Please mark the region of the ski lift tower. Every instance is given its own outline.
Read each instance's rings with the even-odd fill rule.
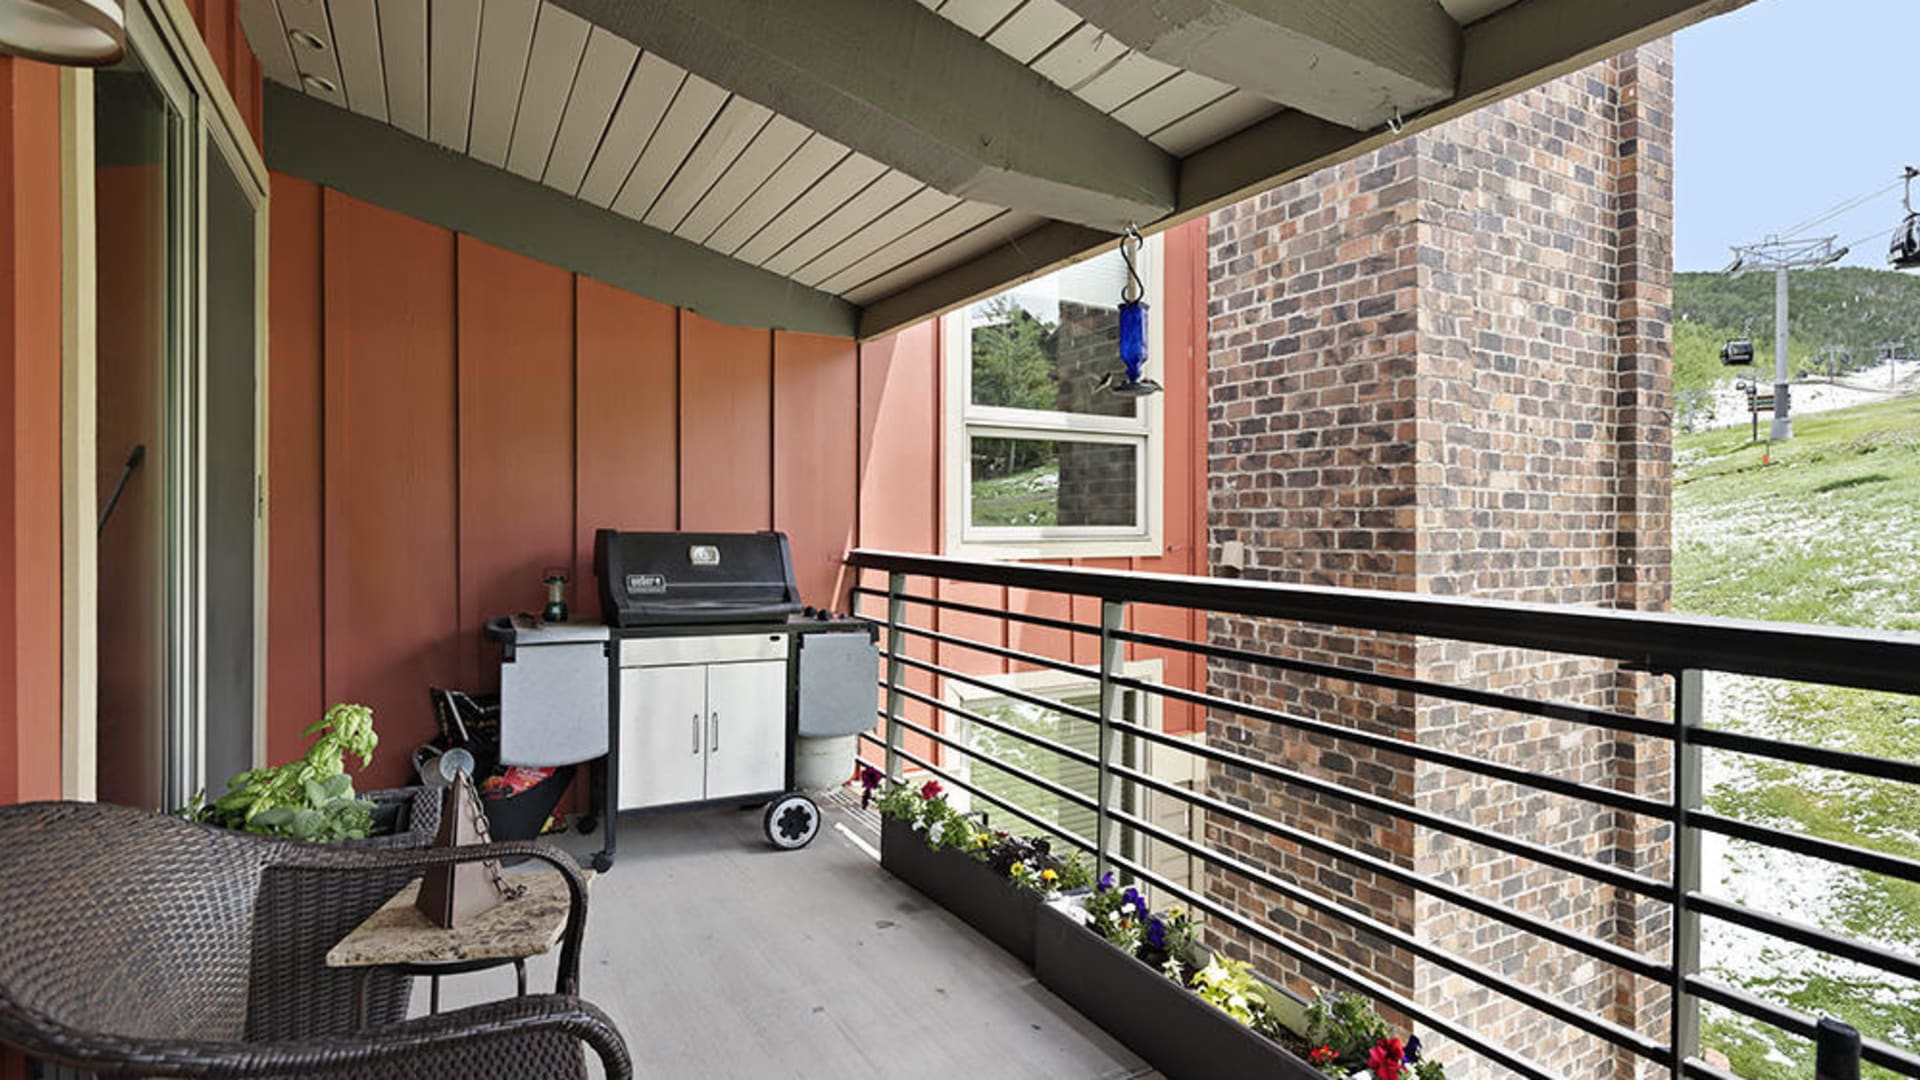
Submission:
[[[1732,247],[1734,258],[1724,272],[1736,277],[1750,270],[1774,270],[1776,274],[1776,299],[1774,407],[1769,437],[1775,441],[1789,440],[1793,436],[1790,409],[1790,375],[1788,351],[1789,307],[1789,274],[1791,270],[1830,265],[1845,257],[1849,249],[1835,246],[1835,237],[1791,240],[1772,235],[1759,243]]]

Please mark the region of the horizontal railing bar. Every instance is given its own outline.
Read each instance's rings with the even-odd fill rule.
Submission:
[[[1453,768],[1626,812],[1672,821],[1677,814],[1673,805],[1503,765],[1401,739],[1295,715],[1261,706],[1242,703],[1216,695],[1124,676],[1114,676],[1113,683],[1142,691],[1157,693],[1204,707],[1228,711],[1240,716],[1406,756],[1415,760]]]
[[[916,733],[952,750],[967,755],[977,765],[986,765],[1003,771],[1014,777],[1088,810],[1094,810],[1096,805],[1093,799],[1051,780],[1037,775],[1023,768],[983,755],[978,751],[929,728],[901,717],[890,718],[907,730]]]
[[[904,665],[939,676],[956,680],[991,691],[996,696],[1001,696],[1033,705],[1044,710],[1091,723],[1099,723],[1099,717],[1096,713],[1008,686],[991,682],[984,676],[969,675],[903,654],[898,659]],[[880,658],[893,659],[893,654],[890,649],[880,649]]]
[[[1603,962],[1652,980],[1670,981],[1671,968],[1624,949],[1528,917],[1503,905],[1457,890],[1381,858],[1335,844],[1214,797],[1187,790],[1124,765],[1113,765],[1112,770],[1118,775],[1213,815],[1231,818],[1366,870]]]
[[[1552,1075],[1530,1062],[1424,1010],[1402,995],[1358,974],[1338,962],[1294,942],[1269,927],[1260,925],[1215,901],[1176,884],[1132,860],[1113,853],[1109,861],[1157,889],[1211,915],[1295,959],[1327,973],[1334,982],[1342,983],[1379,1003],[1384,1004],[1494,1062],[1532,1080],[1552,1080]]]
[[[1009,619],[1041,627],[1097,637],[1100,632],[1099,626],[1009,610],[1003,611],[958,601],[903,592],[900,597],[908,603],[978,615],[995,619]],[[886,590],[856,587],[853,592],[887,600],[891,595]]]
[[[1103,599],[1299,621],[1613,659],[1663,673],[1693,668],[1906,693],[1920,691],[1920,634],[1844,627],[1826,627],[1629,610],[1588,608],[1387,591],[964,559],[859,549],[848,554],[848,564],[860,568],[1096,597]]]
[[[1025,663],[1083,677],[1091,681],[1097,680],[1100,674],[1097,667],[1072,663],[946,633],[901,623],[898,629],[902,632],[956,647],[977,651],[1021,663]]]
[[[1114,727],[1155,743],[1194,754],[1223,765],[1245,769],[1270,779],[1328,796],[1533,861],[1668,903],[1675,896],[1670,883],[1597,864],[1522,840],[1401,804],[1329,781],[1323,781],[1272,764],[1192,742],[1123,721],[1115,721]]]
[[[918,766],[930,774],[993,804],[1010,813],[1036,828],[1056,836],[1081,849],[1090,853],[1095,849],[1090,843],[1076,834],[1056,824],[1042,821],[1017,805],[998,797],[902,748],[897,751],[902,759]]]
[[[1690,810],[1685,814],[1688,826],[1735,838],[1913,882],[1920,883],[1920,861],[1883,853],[1857,846],[1753,824],[1701,810]]]
[[[1673,724],[1559,701],[1543,701],[1495,692],[1447,685],[1403,676],[1357,670],[1333,664],[1281,657],[1230,647],[1132,631],[1118,631],[1115,636],[1133,643],[1197,654],[1211,658],[1280,668],[1330,679],[1348,681],[1529,715],[1671,740]]]
[[[1890,759],[1809,745],[1793,743],[1721,729],[1702,727],[1689,732],[1688,738],[1693,744],[1787,762],[1916,785],[1920,785],[1920,763]]]
[[[1099,763],[1097,755],[1025,731],[958,706],[947,703],[903,685],[897,689],[903,696],[964,720],[1023,740],[1036,747],[1096,769]]]
[[[1920,959],[1851,938],[1834,934],[1817,927],[1755,910],[1714,897],[1695,892],[1687,894],[1686,901],[1689,907],[1703,914],[1775,937],[1896,974],[1920,982]]]
[[[1685,980],[1686,989],[1695,996],[1810,1041],[1817,1040],[1817,1023],[1815,1019],[1797,1011],[1777,1005],[1726,985],[1693,974]],[[1920,1077],[1920,1055],[1874,1039],[1862,1038],[1862,1060],[1909,1077]]]
[[[1120,810],[1109,811],[1122,824],[1222,870],[1230,872],[1327,917],[1370,934],[1518,1002],[1629,1051],[1651,1057],[1664,1056],[1665,1047],[1628,1030],[1557,1001],[1443,949],[1423,942],[1413,935],[1313,893],[1239,859],[1215,851],[1150,822]],[[1116,766],[1115,772],[1125,776],[1132,771]]]

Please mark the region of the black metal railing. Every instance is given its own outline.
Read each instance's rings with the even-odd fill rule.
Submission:
[[[858,550],[847,561],[860,572],[855,608],[882,628],[886,647],[881,736],[865,736],[897,780],[909,765],[1091,853],[1102,871],[1113,866],[1265,946],[1367,995],[1516,1074],[1544,1079],[1555,1075],[1525,1052],[1458,1023],[1328,950],[1153,869],[1123,838],[1147,840],[1477,985],[1679,1077],[1727,1077],[1699,1056],[1699,1002],[1819,1043],[1822,1062],[1853,1054],[1896,1075],[1920,1077],[1915,1048],[1835,1036],[1846,1029],[1701,973],[1699,951],[1703,918],[1920,983],[1920,960],[1893,949],[1742,905],[1702,889],[1699,858],[1705,833],[1920,884],[1920,860],[1703,809],[1701,760],[1708,749],[1911,786],[1920,798],[1920,764],[1703,726],[1702,673],[1719,672],[1920,696],[1920,635],[948,558]],[[1315,717],[1275,701],[1243,701],[1199,679],[1187,687],[1128,674],[1128,650],[1190,655],[1200,663],[1284,673],[1547,720],[1659,747],[1670,756],[1671,780],[1655,792],[1603,786]],[[1635,820],[1661,823],[1665,873],[1650,874],[1517,832],[1498,830],[1244,753],[1218,739],[1181,739],[1121,713],[1122,692],[1185,703],[1214,716],[1424,763]],[[1533,914],[1215,793],[1167,781],[1116,753],[1126,743],[1164,745],[1221,770],[1517,858],[1660,907],[1668,931],[1659,948],[1631,947]],[[1115,796],[1124,785],[1293,845],[1666,989],[1663,1024],[1624,1024],[1526,984],[1387,919],[1154,821]],[[1657,717],[1431,680],[1128,627],[1129,610],[1139,605],[1613,661],[1618,668],[1670,681],[1670,705]],[[1097,664],[1065,659],[935,627],[940,611],[1096,641]],[[958,650],[1018,669],[1051,670],[1099,689],[1097,710],[1023,690],[1008,680],[913,654],[916,640],[924,653]],[[941,580],[1089,599],[1099,604],[1099,623],[963,602],[941,594]],[[1092,752],[995,718],[940,685],[975,688],[1098,729]],[[985,752],[934,718],[959,720],[1097,773],[1092,793]],[[951,757],[992,768],[1093,817],[1092,837],[1064,829],[1057,818],[972,781]],[[909,734],[940,753],[909,750]]]

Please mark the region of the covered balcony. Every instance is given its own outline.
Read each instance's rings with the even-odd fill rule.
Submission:
[[[1909,711],[1920,694],[1920,635],[1687,618],[1664,613],[1670,484],[1661,160],[1672,68],[1659,40],[1738,1],[1378,0],[1344,6],[1017,0],[752,1],[127,0],[122,54],[95,68],[0,58],[0,258],[7,262],[0,348],[0,799],[176,808],[245,770],[298,758],[328,705],[368,705],[382,741],[359,791],[416,785],[414,750],[442,734],[430,688],[497,689],[503,675],[488,619],[538,610],[556,579],[564,625],[603,626],[596,530],[785,535],[799,601],[870,625],[879,646],[872,721],[841,762],[849,776],[924,789],[983,830],[1037,835],[1161,914],[1180,905],[1209,953],[1246,964],[1294,1021],[1317,996],[1353,992],[1454,1077],[1733,1076],[1702,1023],[1777,1031],[1885,1075],[1920,1076],[1917,1033],[1769,995],[1752,970],[1772,964],[1899,1001],[1920,991],[1920,960],[1870,926],[1817,925],[1717,887],[1729,859],[1868,883],[1899,900],[1920,883],[1911,836],[1820,836],[1702,800],[1717,762],[1761,762],[1815,788],[1910,799],[1917,762],[1734,724],[1721,677],[1836,689]],[[882,862],[902,853],[856,782],[821,798],[823,831],[805,851],[770,851],[758,812],[600,813],[591,761],[558,807],[590,831],[554,839],[588,861],[616,833],[620,860],[591,884],[582,951],[533,961],[581,1033],[610,1018],[641,1076],[1179,1076],[1196,1039],[1124,1012],[1170,979],[1088,993],[1086,970],[1005,950]],[[1499,201],[1533,208],[1550,251],[1502,259],[1499,284],[1547,328],[1531,338],[1463,298]],[[120,1030],[103,1015],[104,1040],[154,1039],[140,1065],[191,1076],[196,1030]],[[294,1019],[254,1044],[325,1054],[368,1034]],[[1542,147],[1451,153],[1447,126],[1490,114],[1487,141],[1541,131]],[[454,1012],[509,996],[505,974],[451,977],[437,1004]],[[0,1077],[67,1074],[0,1047]],[[410,1033],[428,1030],[431,990],[412,986]],[[63,1068],[115,1068],[115,1058],[55,1053]],[[1003,362],[1021,348],[1045,360],[1038,376]]]

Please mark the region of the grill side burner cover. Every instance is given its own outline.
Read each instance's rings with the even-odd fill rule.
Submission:
[[[616,627],[780,621],[801,608],[787,537],[782,533],[626,532],[600,528],[595,537],[595,562],[605,622]]]

